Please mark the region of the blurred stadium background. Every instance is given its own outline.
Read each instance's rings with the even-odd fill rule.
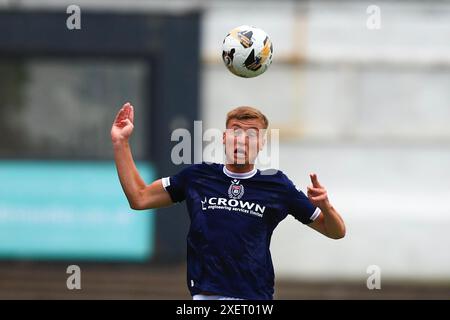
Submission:
[[[275,299],[412,299],[450,299],[450,183],[450,2],[446,1],[125,1],[0,0],[0,299],[52,299],[190,299],[185,280],[185,237],[189,221],[183,204],[154,212],[132,212],[122,193],[113,162],[109,131],[114,115],[123,103],[130,100],[136,107],[136,128],[132,143],[134,155],[145,181],[175,173],[179,168],[170,162],[170,134],[174,128],[193,128],[193,120],[203,120],[203,128],[224,128],[225,113],[234,105],[255,105],[268,115],[272,128],[280,128],[280,168],[305,190],[309,172],[317,172],[347,224],[347,238],[332,242],[288,217],[274,232],[271,248],[277,278]],[[237,78],[226,70],[221,60],[221,43],[228,30],[243,24],[258,26],[268,32],[274,44],[274,63],[265,75],[250,80]],[[66,289],[66,267],[73,264],[81,267],[81,290]],[[81,30],[68,30],[66,7],[74,4],[81,8]],[[369,290],[366,285],[368,266],[375,265],[381,269],[381,290]],[[367,28],[369,5],[380,7],[381,29]]]

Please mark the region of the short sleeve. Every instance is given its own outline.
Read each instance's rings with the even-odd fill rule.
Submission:
[[[287,193],[288,199],[286,200],[288,205],[288,213],[304,224],[308,224],[313,222],[320,214],[320,209],[313,205],[306,195],[293,184],[293,182],[286,177],[286,181]]]
[[[187,167],[176,174],[169,177],[162,178],[162,183],[164,188],[169,194],[173,202],[180,202],[186,199],[186,194],[185,190],[188,183],[190,167]]]

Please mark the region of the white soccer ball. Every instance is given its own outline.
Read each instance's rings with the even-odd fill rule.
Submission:
[[[227,68],[234,74],[238,76],[248,78],[255,77],[264,73],[272,62],[273,52],[273,45],[268,35],[262,30],[257,28],[244,25],[233,29],[229,33],[224,39],[223,44],[222,58]]]

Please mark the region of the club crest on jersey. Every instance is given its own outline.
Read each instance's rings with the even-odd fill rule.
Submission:
[[[244,186],[239,184],[240,182],[239,180],[235,179],[231,181],[231,184],[228,190],[228,194],[230,198],[235,199],[239,199],[243,196],[244,192]]]

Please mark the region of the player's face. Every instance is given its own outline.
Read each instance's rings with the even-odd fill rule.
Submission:
[[[235,164],[239,165],[254,164],[254,163],[259,151],[264,147],[264,130],[263,125],[260,120],[256,119],[241,120],[231,119],[223,136],[223,142],[225,146],[226,160],[228,164]]]

